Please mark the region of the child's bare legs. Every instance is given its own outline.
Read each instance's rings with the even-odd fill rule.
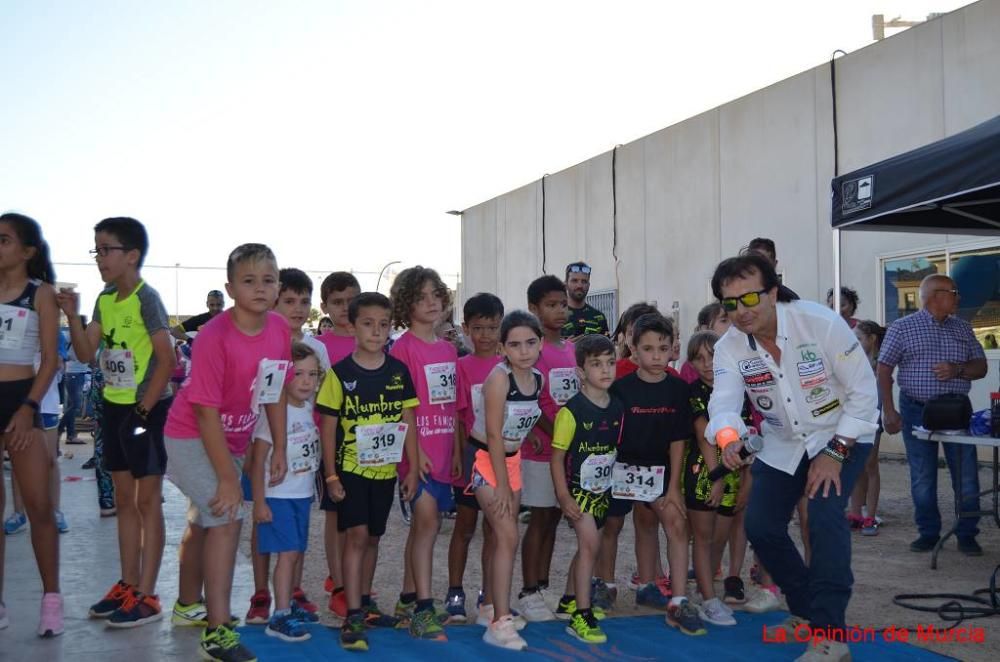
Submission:
[[[467,564],[469,546],[474,535],[478,518],[478,510],[469,506],[459,504],[448,552],[449,589],[462,587],[464,575]]]
[[[495,550],[496,540],[493,529],[487,517],[484,516],[482,525],[483,535],[483,541],[481,553],[483,604],[492,604],[492,581],[493,555]],[[515,539],[515,554],[517,541]],[[510,562],[513,563],[513,556]]]
[[[404,579],[404,593],[416,592],[418,600],[431,599],[433,563],[433,549],[440,526],[440,516],[436,499],[430,493],[425,491],[412,503],[413,517],[407,542],[406,563],[407,568]],[[406,585],[407,579],[413,583]]]
[[[42,430],[33,430],[31,434],[38,435],[19,451],[10,451],[14,481],[19,489],[25,512],[30,523],[30,533],[32,545],[45,593],[59,593],[59,544],[49,481],[49,475],[55,460],[43,440]]]
[[[693,562],[698,589],[705,601],[715,597],[713,578],[714,571],[713,560],[713,544],[717,515],[715,511],[705,511],[688,509],[688,518],[694,535],[693,554]],[[674,536],[670,536],[669,544]]]
[[[574,530],[577,535],[578,547],[571,564],[567,578],[566,597],[575,596],[578,611],[591,608],[591,579],[593,574],[596,558],[600,549],[601,537],[592,514],[584,513],[581,518],[574,523]]]
[[[865,470],[862,475],[866,478],[867,486],[867,493],[866,500],[868,517],[875,518],[877,513],[880,490],[880,472],[878,455],[879,451],[880,432],[876,437],[872,450],[869,454],[866,464]]]
[[[334,588],[344,586],[341,562],[344,543],[337,529],[337,522],[338,516],[336,511],[325,511],[324,545],[329,575],[332,579]]]
[[[274,572],[274,589],[276,609],[284,610],[290,608],[292,599],[293,579],[295,566],[302,554],[297,551],[279,552]],[[264,556],[271,557],[269,554]]]
[[[147,476],[137,479],[127,471],[112,472],[115,489],[119,546],[123,580],[145,594],[154,595],[165,541],[165,532],[162,508],[162,476]]]
[[[515,557],[517,550],[519,533],[516,519],[520,506],[521,491],[515,491],[512,512],[503,518],[497,516],[493,510],[494,488],[485,485],[476,489],[476,496],[492,532],[493,550],[490,560],[489,582],[484,589],[484,604],[493,604],[495,621],[510,613],[510,598]]]
[[[49,453],[52,460],[51,470],[49,475],[50,497],[54,509],[60,509],[61,497],[61,479],[58,458],[59,435],[57,427],[44,431],[44,434]]]
[[[255,593],[261,591],[268,591],[269,585],[270,554],[260,554],[258,551],[259,547],[258,542],[258,527],[256,522],[252,523],[251,544],[251,554],[254,582],[254,587]],[[280,602],[276,602],[277,608],[285,609]],[[277,585],[277,576],[274,583]]]
[[[674,600],[685,597],[687,581],[688,555],[688,526],[683,514],[675,507],[666,505],[664,499],[661,509],[654,505],[654,509],[668,537],[668,559],[673,596]]]
[[[616,583],[615,575],[618,545],[618,538],[624,524],[624,517],[608,517],[601,531],[601,542],[599,554],[596,563],[595,574],[607,583]]]
[[[0,535],[0,603],[3,603],[4,574],[5,564],[5,545],[6,535]],[[2,468],[0,468],[0,520],[2,520],[5,512],[6,493]],[[2,461],[5,445],[4,440],[4,436],[0,434],[0,463]]]
[[[179,564],[179,588],[178,601],[183,605],[189,605],[201,601],[204,578],[203,566],[206,529],[190,522],[183,536],[178,552]]]
[[[367,574],[363,573],[365,557],[368,553],[370,538],[367,525],[353,526],[341,535],[345,542],[343,560],[344,588],[346,595],[348,609],[352,610],[361,609],[361,598],[367,578]]]
[[[209,627],[213,629],[229,622],[231,615],[231,597],[234,569],[241,528],[241,519],[221,525],[205,529],[203,552],[203,564],[205,584],[205,593]]]
[[[730,538],[731,534],[734,517],[722,515],[716,512],[712,542],[711,568],[713,569],[713,579],[715,569],[720,568],[724,550]]]
[[[300,554],[296,561],[293,572],[293,588],[298,588],[302,586],[302,581],[304,562],[304,554]]]
[[[744,522],[745,512],[745,508],[739,511],[732,517],[732,521],[729,532],[728,544],[729,546],[729,576],[740,577],[745,560],[747,547],[747,539]]]
[[[523,542],[522,551],[522,563],[523,587],[533,589],[538,587],[541,581],[547,581],[549,568],[554,547],[556,529],[562,512],[557,508],[532,507],[530,518]]]

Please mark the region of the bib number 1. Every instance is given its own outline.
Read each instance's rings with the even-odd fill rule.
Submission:
[[[26,332],[27,327],[28,313],[27,309],[6,305],[0,305],[0,349],[19,349],[22,345]]]
[[[257,374],[254,381],[251,409],[256,410],[262,405],[277,403],[280,399],[290,361],[284,360],[278,360],[262,359],[259,364]]]

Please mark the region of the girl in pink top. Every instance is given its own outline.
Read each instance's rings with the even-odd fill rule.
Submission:
[[[204,325],[193,352],[191,374],[172,404],[165,430],[169,461],[167,475],[191,501],[188,526],[180,551],[180,587],[174,618],[209,622],[200,642],[202,655],[217,659],[252,659],[230,624],[230,601],[234,563],[240,533],[243,501],[239,471],[262,405],[266,410],[274,443],[269,467],[270,485],[281,484],[286,472],[286,406],[283,388],[290,361],[291,337],[287,321],[270,310],[278,295],[278,270],[272,250],[262,244],[243,244],[230,253],[227,265],[227,290],[235,306]],[[203,583],[207,610],[199,605]]]
[[[404,560],[404,584],[397,610],[414,611],[410,621],[410,634],[418,638],[446,640],[445,634],[435,617],[431,592],[433,550],[440,524],[440,513],[450,510],[454,504],[451,482],[462,473],[461,446],[456,443],[458,378],[456,349],[451,343],[436,338],[434,328],[447,308],[450,298],[448,289],[435,270],[417,266],[402,271],[394,280],[391,290],[394,325],[408,330],[392,346],[390,354],[407,364],[420,402],[416,409],[419,467],[411,467],[406,457],[397,468],[403,480],[411,470],[419,470],[420,478],[416,494],[412,500],[413,515]]]

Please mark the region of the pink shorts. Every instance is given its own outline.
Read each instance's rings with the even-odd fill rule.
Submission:
[[[473,468],[472,485],[473,490],[478,486],[485,484],[495,488],[497,484],[497,480],[489,454],[485,451],[480,449],[475,453],[475,460]],[[505,458],[508,479],[512,491],[518,491],[522,488],[521,471],[521,455],[519,451],[513,455]],[[477,486],[477,478],[482,482]]]

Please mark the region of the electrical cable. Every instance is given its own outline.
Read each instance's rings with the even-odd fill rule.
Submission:
[[[618,254],[618,227],[617,204],[617,151],[620,145],[616,145],[612,150],[611,171],[612,216],[612,227],[613,235],[612,252],[614,263],[615,285],[616,299],[620,290],[620,276],[619,272],[620,260]]]
[[[838,49],[832,53],[830,62],[831,84],[832,108],[833,145],[834,157],[834,176],[839,176],[839,146],[838,131],[837,108],[836,69],[835,63],[837,54],[848,55],[845,51]]]
[[[974,591],[971,595],[950,593],[914,594],[899,594],[893,597],[893,603],[904,608],[922,612],[935,613],[941,620],[951,622],[954,628],[966,620],[1000,615],[1000,594],[997,589],[998,577],[1000,573],[1000,565],[997,565],[990,578],[988,587]],[[915,601],[928,601],[930,600],[946,600],[937,606],[913,603]],[[989,599],[978,596],[986,594]]]
[[[546,191],[545,182],[547,175],[543,175],[541,179],[541,239],[542,259],[541,270],[542,274],[546,274]]]

